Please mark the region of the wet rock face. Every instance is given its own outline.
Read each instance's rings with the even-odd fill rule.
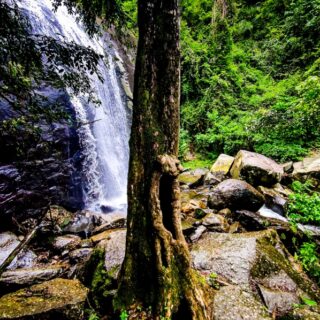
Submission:
[[[264,198],[260,192],[244,181],[232,179],[229,179],[222,182],[215,187],[209,195],[208,202],[208,206],[213,209],[217,209],[218,210],[226,208],[233,209],[240,209],[256,211],[262,206],[264,202]]]
[[[258,186],[260,185],[267,186],[271,186],[281,181],[282,176],[284,172],[283,167],[271,159],[257,153],[241,150],[236,156],[233,164],[230,171],[231,175],[234,179],[242,179],[254,186]]]
[[[16,292],[3,296],[0,300],[0,319],[12,319],[27,320],[31,319],[46,320],[77,320],[82,319],[84,307],[88,291],[78,280],[69,280],[56,278],[56,279],[39,284],[26,289],[22,289]]]
[[[63,205],[67,208],[74,210],[82,208],[81,166],[80,149],[79,142],[75,127],[65,120],[58,123],[45,124],[41,122],[39,127],[41,131],[39,140],[34,141],[21,134],[21,136],[12,136],[8,135],[0,137],[1,154],[0,159],[0,202],[2,208],[0,218],[2,222],[0,228],[5,228],[5,225],[11,223],[14,218],[20,223],[29,218],[38,218],[49,202]],[[42,108],[50,108],[52,101],[63,106],[65,112],[74,120],[75,116],[68,95],[63,91],[45,87],[39,89],[48,99],[49,103]],[[17,115],[8,106],[4,107],[0,100],[0,121]],[[16,149],[18,145],[22,145],[19,154]]]

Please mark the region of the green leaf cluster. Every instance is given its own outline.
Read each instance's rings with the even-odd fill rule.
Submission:
[[[320,226],[320,194],[315,191],[311,191],[312,184],[308,182],[304,184],[297,181],[295,181],[292,186],[294,193],[290,195],[287,213],[290,220],[295,223],[310,224]]]

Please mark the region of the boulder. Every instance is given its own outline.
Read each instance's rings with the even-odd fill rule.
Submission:
[[[106,270],[111,277],[111,275],[116,279],[120,270],[125,255],[126,237],[126,229],[119,229],[117,230],[113,230],[107,231],[109,235],[103,239],[98,245],[99,248],[103,248],[105,252],[105,266]]]
[[[1,275],[0,280],[0,285],[6,287],[11,287],[26,286],[38,283],[45,281],[50,280],[62,274],[67,267],[64,265],[47,265],[49,266],[44,266],[32,268],[23,268],[15,270],[10,271],[6,271]]]
[[[236,156],[233,164],[230,171],[232,178],[237,179],[242,179],[255,186],[263,185],[264,186],[271,186],[281,181],[282,176],[284,171],[282,166],[276,163],[275,161],[260,154],[243,150],[240,150]]]
[[[8,319],[27,320],[31,319],[44,320],[78,320],[83,318],[84,314],[84,307],[88,292],[88,289],[83,286],[78,280],[69,280],[57,278],[40,284],[35,285],[26,289],[22,289],[16,292],[5,295],[0,298],[0,320]]]
[[[220,154],[216,161],[215,162],[212,166],[210,170],[211,173],[218,176],[226,176],[229,172],[232,165],[234,161],[234,157],[224,154]]]
[[[301,162],[297,162],[293,164],[294,169],[292,175],[294,179],[304,182],[308,179],[312,179],[318,186],[320,182],[320,154],[315,156],[303,159]]]
[[[264,201],[263,195],[250,185],[244,181],[233,179],[228,179],[218,184],[210,193],[208,200],[208,205],[210,208],[218,210],[226,208],[233,209],[241,209],[255,211],[259,209],[263,205]]]
[[[263,288],[265,296],[269,299],[266,304],[270,312],[276,312],[282,315],[288,313],[293,307],[291,301],[300,301],[301,296],[308,296],[314,300],[319,301],[320,297],[319,291],[315,284],[301,271],[301,267],[295,263],[294,259],[287,251],[281,242],[275,230],[270,229],[264,231],[236,234],[214,233],[207,233],[203,235],[199,241],[192,246],[191,255],[194,267],[203,274],[206,275],[214,273],[223,278],[227,282],[253,292],[258,292]],[[286,303],[282,302],[285,298]]]
[[[260,320],[267,319],[271,320],[262,303],[248,290],[242,289],[236,286],[224,286],[215,294],[213,302],[213,319],[218,320]]]

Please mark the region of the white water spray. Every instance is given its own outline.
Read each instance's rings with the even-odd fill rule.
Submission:
[[[121,88],[118,82],[113,52],[100,37],[91,38],[74,16],[70,15],[65,7],[60,7],[57,12],[52,12],[51,0],[20,0],[20,6],[27,11],[34,33],[46,35],[59,40],[63,37],[66,41],[73,41],[79,45],[92,48],[97,53],[104,56],[99,63],[99,71],[104,79],[102,83],[95,74],[90,76],[95,96],[101,103],[100,107],[88,102],[84,95],[70,96],[79,124],[78,133],[82,150],[83,158],[84,196],[85,209],[97,212],[119,209],[125,210],[127,201],[126,195],[129,151],[128,147],[129,133],[129,124],[127,108],[121,97]]]

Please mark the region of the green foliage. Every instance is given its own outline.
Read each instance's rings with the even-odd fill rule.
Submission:
[[[213,2],[208,0],[182,0],[182,29],[181,33],[182,51],[182,116],[181,125],[184,131],[181,137],[184,151],[188,142],[203,154],[212,153],[225,153],[234,154],[240,149],[253,150],[282,161],[289,159],[296,160],[305,155],[310,149],[319,145],[320,140],[319,117],[319,61],[317,60],[320,41],[318,36],[320,16],[319,0],[307,1],[308,0],[290,1],[267,0],[252,3],[244,0],[217,0]]]
[[[295,223],[313,224],[314,225],[320,226],[320,194],[317,192],[312,192],[311,189],[312,185],[309,181],[305,184],[295,181],[292,186],[293,190],[295,191],[289,198],[289,203],[287,213],[291,221]]]
[[[320,282],[320,257],[317,251],[317,245],[313,242],[304,242],[300,248],[296,256],[300,261],[303,267],[306,271],[309,274],[314,278],[316,279],[319,284]]]
[[[191,169],[191,170],[199,168],[210,168],[211,164],[212,166],[213,161],[209,159],[205,159],[201,158],[202,157],[198,155],[198,156],[193,160],[182,162],[182,166],[186,169]]]
[[[123,310],[120,315],[120,320],[127,320],[129,315],[128,314],[126,310]]]

